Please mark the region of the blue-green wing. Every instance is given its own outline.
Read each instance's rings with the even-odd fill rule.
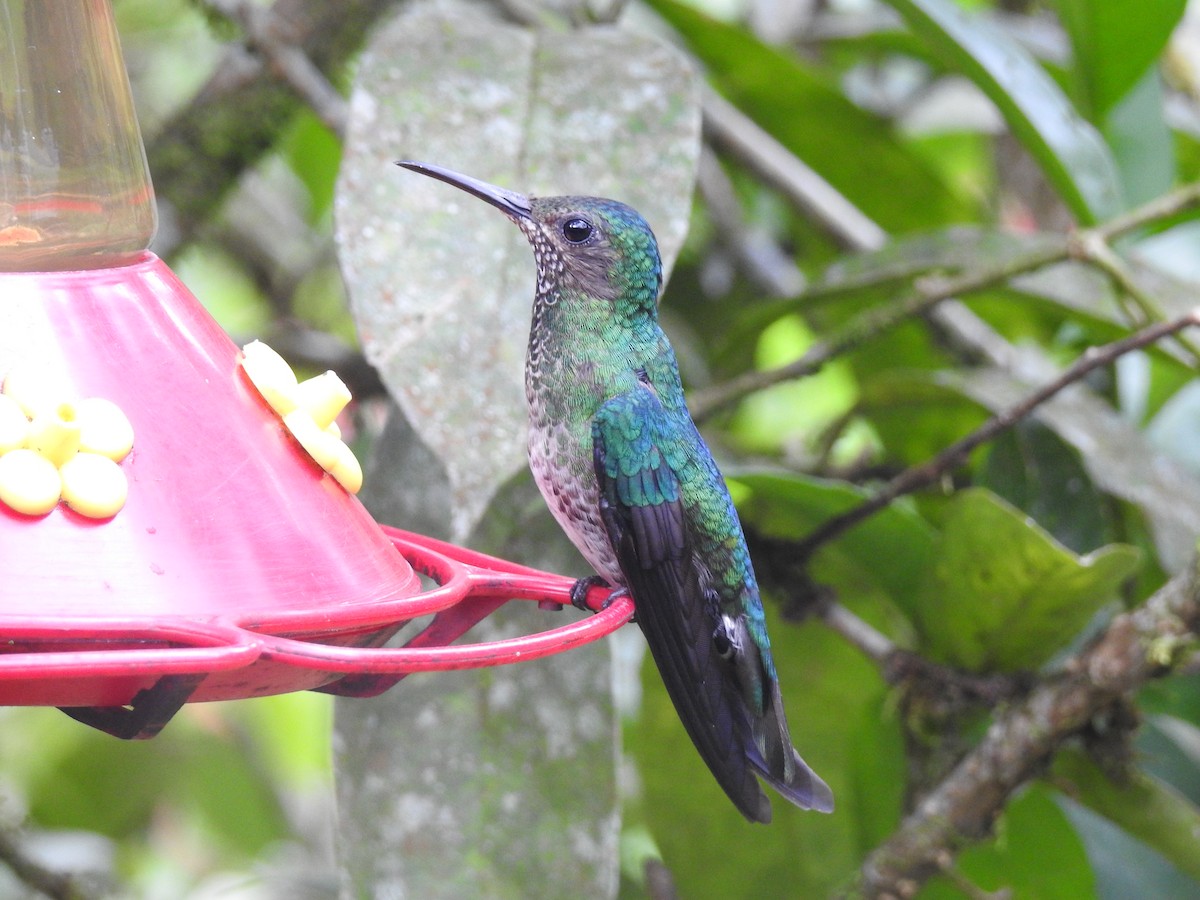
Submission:
[[[669,694],[688,733],[719,784],[743,814],[752,821],[769,822],[772,810],[756,779],[761,776],[790,801],[804,808],[832,811],[832,792],[792,747],[778,685],[770,659],[757,591],[740,528],[720,475],[689,418],[669,413],[648,386],[608,400],[599,410],[591,431],[601,514],[627,586],[635,602],[639,622]]]
[[[688,436],[674,433],[671,420],[652,390],[639,389],[611,400],[600,409],[593,427],[595,466],[600,489],[601,512],[629,590],[636,605],[637,617],[669,694],[693,743],[725,792],[749,820],[769,821],[771,808],[755,777],[754,750],[746,709],[713,637],[721,624],[719,598],[707,587],[708,577],[694,555],[693,529],[689,525],[678,468],[683,468],[679,442]]]

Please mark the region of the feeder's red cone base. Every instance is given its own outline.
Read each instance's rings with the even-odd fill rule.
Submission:
[[[13,648],[24,644],[17,621],[62,628],[68,644],[76,642],[75,626],[82,617],[103,633],[137,620],[150,627],[173,620],[219,618],[255,629],[351,642],[380,624],[371,607],[386,599],[417,593],[420,581],[362,506],[308,457],[240,371],[238,349],[165,265],[149,254],[142,262],[110,270],[0,275],[0,376],[15,369],[62,377],[73,398],[100,397],[116,402],[134,426],[133,452],[121,463],[130,484],[125,507],[108,520],[85,519],[63,503],[43,517],[28,517],[0,504],[0,628]],[[72,697],[12,695],[0,681],[0,702],[125,703],[129,686],[109,680],[92,697],[76,689]],[[197,692],[208,698],[242,692],[244,687],[213,678]],[[267,678],[253,688],[261,693],[307,685],[278,684]],[[52,631],[44,631],[35,641],[53,641]],[[188,641],[212,643],[198,635]]]
[[[26,516],[0,504],[0,704],[105,707],[129,704],[168,675],[182,699],[227,699],[314,688],[353,673],[346,692],[376,693],[410,671],[496,664],[555,652],[610,632],[631,616],[632,605],[621,599],[600,615],[543,635],[475,647],[442,647],[509,597],[565,602],[572,582],[392,530],[385,533],[360,504],[308,456],[240,370],[240,352],[162,261],[149,254],[133,265],[92,271],[0,274],[0,378],[15,367],[55,372],[77,399],[100,396],[119,405],[134,427],[133,450],[120,464],[129,482],[125,507],[108,519],[86,519],[62,503],[44,516]],[[463,610],[432,625],[409,649],[373,650],[408,619],[461,603]],[[424,593],[410,560],[441,585]]]

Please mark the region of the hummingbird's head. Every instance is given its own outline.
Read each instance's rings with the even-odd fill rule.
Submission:
[[[654,314],[662,280],[662,268],[656,240],[645,218],[626,204],[613,200],[575,196],[531,198],[431,164],[401,161],[399,165],[451,184],[500,209],[520,227],[533,247],[537,268],[537,295],[551,304],[563,295],[609,301],[616,311],[630,316],[640,311]]]

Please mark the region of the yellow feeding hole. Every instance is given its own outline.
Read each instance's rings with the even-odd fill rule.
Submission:
[[[344,443],[338,440],[337,458],[333,466],[327,469],[330,473],[349,493],[356,494],[360,489],[363,482],[363,473],[359,462],[351,449]]]
[[[62,485],[62,498],[74,511],[91,518],[107,518],[116,514],[125,504],[128,494],[128,482],[119,465],[107,456],[88,452],[77,453],[59,469]]]
[[[80,426],[76,418],[75,407],[71,403],[60,402],[52,407],[45,408],[34,417],[31,423],[27,442],[30,449],[34,450],[56,466],[60,466],[77,453],[80,447]]]
[[[121,509],[127,499],[129,482],[117,463],[130,453],[134,437],[131,422],[114,402],[100,398],[89,398],[72,403],[63,399],[67,394],[52,373],[19,367],[6,374],[0,399],[0,503],[27,515],[40,516],[50,512],[62,499],[84,516],[107,519]]]
[[[297,409],[283,417],[284,424],[309,455],[324,469],[328,472],[350,493],[357,493],[361,487],[363,478],[360,464],[348,446],[328,431],[321,428],[305,410]]]
[[[0,502],[21,513],[32,516],[40,516],[49,513],[58,503],[61,495],[62,483],[58,469],[48,459],[31,449],[17,449],[0,456]]]
[[[299,383],[289,364],[275,351],[261,341],[253,341],[243,347],[242,367],[251,382],[267,402],[282,418],[285,425],[307,453],[350,493],[356,493],[361,488],[363,477],[361,466],[351,450],[341,439],[341,432],[335,420],[351,399],[351,393],[343,381],[331,370]]]
[[[323,468],[328,470],[337,462],[338,456],[337,446],[342,442],[320,429],[307,411],[298,409],[284,416],[284,423],[308,454]]]

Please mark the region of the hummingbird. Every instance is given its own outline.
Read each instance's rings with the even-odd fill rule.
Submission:
[[[832,812],[832,791],[793,748],[767,634],[761,598],[740,522],[721,473],[687,410],[675,355],[657,319],[663,272],[656,240],[645,219],[628,205],[614,200],[579,196],[529,197],[426,162],[400,161],[396,164],[452,185],[496,207],[520,228],[532,247],[536,265],[536,284],[525,370],[525,390],[529,416],[528,453],[532,474],[555,519],[597,573],[576,582],[571,601],[585,610],[588,589],[602,583],[633,598],[637,621],[684,728],[721,788],[749,822],[770,822],[772,809],[759,778],[800,808]]]

